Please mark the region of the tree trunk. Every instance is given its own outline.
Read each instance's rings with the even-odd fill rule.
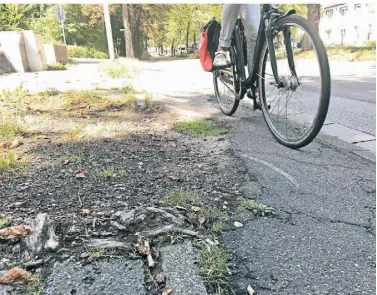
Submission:
[[[175,38],[173,38],[171,45],[171,56],[175,55],[174,54],[174,48]]]
[[[135,57],[134,44],[134,36],[133,31],[134,33],[133,26],[133,5],[135,4],[122,4],[122,14],[124,30],[125,44],[126,57]]]
[[[186,49],[188,53],[189,43],[189,33],[190,25],[190,21],[188,21],[186,33]]]
[[[321,5],[319,4],[307,4],[307,18],[314,26],[315,27],[317,32],[319,32],[319,25],[320,19]],[[312,45],[309,39],[305,35],[303,45],[304,50],[307,50],[312,49]]]

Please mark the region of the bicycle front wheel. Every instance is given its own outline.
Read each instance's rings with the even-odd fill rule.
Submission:
[[[276,139],[282,144],[291,148],[298,148],[306,146],[316,137],[322,127],[326,117],[329,105],[331,89],[330,73],[328,59],[324,45],[313,25],[301,16],[292,15],[277,21],[277,32],[273,38],[279,78],[279,84],[275,81],[270,63],[270,56],[266,39],[261,55],[258,71],[258,84],[262,111],[268,127]]]

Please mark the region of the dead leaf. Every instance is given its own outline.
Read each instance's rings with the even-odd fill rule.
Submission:
[[[165,276],[163,272],[159,272],[156,277],[156,281],[159,283],[163,283],[165,280]]]
[[[254,290],[249,284],[247,290],[249,295],[254,295]]]
[[[168,288],[170,289],[165,289],[162,293],[162,295],[167,295],[171,293],[174,289],[175,288]]]
[[[170,235],[170,240],[172,245],[175,241],[175,239],[174,235]]]
[[[0,239],[7,240],[15,238],[24,237],[30,235],[32,231],[31,227],[23,225],[19,225],[19,226],[10,227],[6,228],[0,230]]]
[[[91,212],[87,209],[83,209],[82,211],[82,215],[84,216],[88,216],[90,213]]]
[[[83,171],[80,171],[76,172],[76,178],[83,179],[81,178],[85,178],[85,173]]]
[[[200,225],[201,225],[206,221],[206,217],[205,216],[201,216],[200,215],[199,220]]]
[[[199,207],[193,206],[191,207],[192,211],[197,212],[201,210],[201,208]]]
[[[4,141],[6,142],[1,142],[0,145],[0,149],[4,149],[10,147],[12,145],[12,141]]]
[[[17,139],[14,139],[9,147],[10,149],[14,149],[18,147],[22,144],[22,141],[20,139],[16,138]]]
[[[14,284],[18,285],[21,284],[25,284],[36,280],[36,278],[26,271],[18,267],[14,267],[6,272],[3,276],[0,277],[0,284]]]

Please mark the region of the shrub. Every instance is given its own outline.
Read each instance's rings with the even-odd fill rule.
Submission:
[[[68,45],[70,46],[67,46],[68,54],[69,57],[72,58],[92,58],[105,59],[107,58],[107,54],[103,52],[97,50],[93,48],[81,46]]]

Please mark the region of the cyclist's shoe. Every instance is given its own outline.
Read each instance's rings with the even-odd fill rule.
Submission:
[[[223,51],[217,51],[215,54],[215,56],[213,64],[215,67],[222,68],[229,67],[230,65],[230,61],[229,61],[227,56],[227,52]]]

